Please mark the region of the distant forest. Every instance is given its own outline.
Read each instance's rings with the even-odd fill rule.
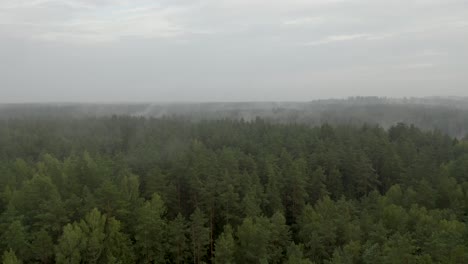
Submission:
[[[334,110],[328,103],[320,114],[299,110],[287,110],[274,121],[265,115],[251,119],[226,118],[189,119],[168,114],[155,118],[151,114],[134,116],[72,115],[66,112],[67,107],[82,107],[83,111],[96,111],[82,106],[2,106],[0,125],[0,253],[4,263],[286,263],[294,264],[383,263],[468,263],[468,141],[452,136],[465,130],[467,123],[465,109],[423,105],[365,104],[342,104]],[[418,120],[423,130],[411,124],[397,123],[384,128],[375,124],[360,124],[367,121],[392,123],[398,117]],[[119,105],[107,107],[140,111],[145,107]],[[380,120],[380,113],[391,119]],[[295,113],[297,119],[288,119]],[[346,119],[355,115],[357,119]]]
[[[446,98],[438,97],[397,99],[373,97],[353,97],[346,99],[319,100],[308,102],[280,102],[200,103],[164,103],[102,104],[98,103],[80,104],[75,103],[45,104],[0,104],[0,119],[17,118],[67,118],[104,117],[114,115],[121,115],[158,118],[167,117],[177,118],[192,122],[197,122],[205,120],[216,120],[225,119],[250,121],[260,118],[269,122],[287,124],[304,124],[314,126],[323,124],[340,125],[345,124],[359,126],[366,124],[371,125],[378,125],[386,129],[399,123],[413,124],[426,131],[433,130],[438,130],[453,137],[462,138],[468,134],[468,98],[460,97],[450,97]]]

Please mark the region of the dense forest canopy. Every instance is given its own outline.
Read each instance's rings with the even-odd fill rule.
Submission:
[[[184,118],[168,117],[155,118],[149,117],[114,116],[110,117],[50,118],[5,118],[0,121],[0,249],[4,263],[295,263],[468,263],[468,142],[434,130],[429,131],[401,123],[385,128],[377,125],[333,124],[278,123],[259,118],[249,121],[229,119],[188,122]]]

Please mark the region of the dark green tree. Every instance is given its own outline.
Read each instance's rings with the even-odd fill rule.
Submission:
[[[224,232],[220,235],[216,241],[215,246],[215,255],[214,262],[222,264],[232,264],[236,263],[235,259],[236,245],[235,240],[233,236],[233,231],[231,225],[226,225],[224,228]]]
[[[239,245],[237,249],[237,263],[268,263],[271,259],[269,248],[269,243],[271,235],[271,231],[270,227],[271,225],[269,220],[263,217],[252,218],[246,217],[243,222],[238,228],[237,232],[237,236]]]
[[[9,250],[4,252],[2,258],[2,263],[5,264],[22,264],[22,261],[18,259],[15,253],[12,249]]]
[[[210,230],[207,226],[208,221],[198,207],[197,207],[193,213],[190,217],[190,235],[192,247],[193,262],[196,264],[201,263],[206,254],[210,241]]]
[[[167,223],[163,217],[166,211],[164,203],[158,194],[153,194],[152,199],[146,202],[137,210],[135,226],[135,248],[137,249],[139,258],[142,263],[165,263],[166,247],[166,233]]]
[[[171,259],[176,263],[183,263],[188,260],[190,248],[188,242],[188,225],[186,221],[180,213],[174,220],[169,222],[168,227],[168,237],[170,248],[169,248]]]

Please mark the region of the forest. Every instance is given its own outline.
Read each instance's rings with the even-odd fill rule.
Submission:
[[[27,263],[259,263],[319,264],[372,263],[468,263],[468,141],[434,129],[422,129],[411,124],[397,123],[385,128],[376,124],[310,124],[298,122],[280,123],[258,118],[247,121],[240,119],[223,119],[189,122],[182,118],[116,115],[99,117],[7,118],[0,119],[0,257],[4,264]]]
[[[140,103],[48,103],[24,104],[20,103],[6,104],[0,104],[0,120],[6,120],[12,118],[33,118],[37,119],[64,118],[107,117],[114,115],[124,116],[166,118],[173,117],[191,122],[226,119],[235,120],[253,121],[258,117],[266,121],[277,124],[303,124],[313,126],[319,126],[323,124],[361,126],[365,124],[372,125],[378,125],[386,129],[400,122],[414,125],[423,130],[438,130],[453,137],[462,138],[468,134],[468,97],[433,97],[411,98],[393,98],[364,96],[362,97],[350,97],[346,99],[325,99],[306,102],[212,102]]]

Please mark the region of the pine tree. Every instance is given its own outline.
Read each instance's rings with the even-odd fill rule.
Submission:
[[[266,162],[265,168],[267,176],[267,181],[265,189],[266,205],[268,215],[272,215],[276,212],[281,211],[279,212],[284,212],[284,208],[282,203],[281,194],[281,190],[284,188],[281,183],[280,174],[279,169],[270,158]]]
[[[80,222],[66,225],[56,247],[56,263],[79,263],[83,262],[90,263],[117,263],[117,260],[121,261],[119,263],[134,262],[133,252],[129,238],[125,234],[121,232],[121,223],[113,217],[108,217],[95,208],[86,215]]]
[[[330,170],[326,176],[326,185],[327,189],[330,193],[330,195],[334,200],[341,198],[342,195],[344,195],[343,178],[342,174],[338,168],[335,167]]]
[[[53,241],[51,237],[48,233],[48,232],[43,229],[41,229],[41,230],[33,234],[33,239],[31,243],[31,249],[34,260],[35,259],[43,263],[48,263],[53,259],[54,253],[54,246]]]
[[[178,214],[174,220],[169,222],[168,229],[168,237],[169,241],[171,258],[174,262],[178,264],[183,263],[187,260],[189,249],[187,234],[188,230],[188,226],[185,220],[181,214]]]
[[[27,230],[19,220],[14,220],[8,227],[0,236],[0,242],[5,249],[11,249],[23,259],[28,260],[30,256],[30,245],[28,241],[29,236]]]
[[[25,182],[22,189],[18,192],[13,201],[12,201],[19,213],[23,215],[25,224],[31,226],[37,225],[37,226],[46,228],[48,230],[58,233],[60,230],[62,225],[67,221],[65,213],[57,187],[54,184],[49,176],[36,174]]]
[[[271,224],[270,228],[271,232],[269,244],[270,250],[271,259],[271,263],[280,263],[285,262],[283,258],[289,245],[291,241],[291,234],[289,228],[290,227],[286,224],[286,220],[282,213],[277,212],[270,218]]]
[[[84,257],[82,253],[86,246],[86,241],[83,233],[77,224],[68,224],[64,227],[62,236],[58,239],[58,244],[55,248],[55,257],[56,263],[61,264],[78,264],[84,262]]]
[[[303,256],[303,246],[294,244],[292,241],[287,250],[287,260],[283,263],[290,264],[312,264],[312,261],[311,261]]]
[[[22,260],[21,262],[17,257],[15,253],[12,249],[7,250],[9,251],[5,251],[2,257],[2,263],[5,264],[22,264]]]
[[[255,185],[254,187],[249,188],[249,190],[244,197],[242,201],[242,203],[244,211],[244,215],[247,217],[253,217],[260,216],[262,213],[260,206],[260,200],[257,196],[256,189]]]
[[[336,224],[336,220],[341,212],[339,212],[334,202],[327,196],[318,202],[315,208],[308,205],[305,208],[302,215],[298,218],[298,225],[299,229],[298,233],[300,241],[304,244],[305,250],[305,255],[314,261],[318,261],[331,258],[334,249],[337,244],[338,237],[337,235],[338,227]]]
[[[97,204],[100,210],[106,215],[110,217],[116,216],[120,219],[127,219],[130,212],[130,202],[124,197],[124,193],[120,190],[116,184],[109,180],[105,180],[101,185],[96,191],[95,193]]]
[[[220,215],[223,219],[225,224],[232,224],[240,222],[239,217],[240,219],[239,198],[238,193],[236,193],[233,185],[229,183],[226,187],[222,184],[219,186],[222,188],[226,188],[220,195],[218,199],[221,209]]]
[[[239,245],[237,249],[237,263],[267,263],[271,260],[271,255],[269,255],[269,243],[271,235],[270,223],[268,219],[261,217],[252,218],[247,216],[237,230],[237,236]]]
[[[313,204],[321,198],[329,194],[327,190],[326,181],[326,176],[324,170],[320,167],[319,167],[310,175],[308,180],[307,181],[307,185],[308,199],[310,204]]]
[[[159,195],[153,194],[151,201],[146,201],[137,211],[135,221],[135,246],[138,251],[138,255],[142,263],[164,263],[164,259],[166,252],[166,243],[165,245],[166,237],[166,223],[162,216],[166,213],[166,209],[162,200]]]
[[[210,242],[210,231],[208,227],[206,227],[208,221],[198,207],[197,207],[194,212],[190,217],[191,222],[190,225],[190,231],[192,247],[193,261],[196,264],[201,263],[203,258],[206,254],[207,248]]]
[[[235,257],[236,245],[234,240],[232,227],[229,224],[224,227],[224,232],[220,235],[216,241],[215,246],[215,255],[214,262],[218,264],[232,264],[236,263],[235,261]]]
[[[98,209],[94,209],[89,213],[87,214],[84,220],[81,220],[78,226],[81,230],[83,235],[85,247],[82,253],[84,262],[85,261],[88,263],[99,263],[99,260],[104,249],[104,241],[106,237],[105,231],[107,218],[106,215],[101,214]]]
[[[306,189],[306,164],[303,159],[299,159],[291,162],[287,167],[283,173],[283,178],[284,176],[286,182],[284,186],[285,189],[283,190],[284,196],[285,207],[287,211],[286,216],[288,224],[294,223],[296,219],[301,213],[308,197]]]
[[[121,222],[112,217],[107,219],[105,231],[106,235],[104,242],[104,247],[99,262],[111,264],[112,263],[120,264],[131,263],[135,263],[134,248],[133,250],[132,242],[127,234],[123,233],[121,227]]]

